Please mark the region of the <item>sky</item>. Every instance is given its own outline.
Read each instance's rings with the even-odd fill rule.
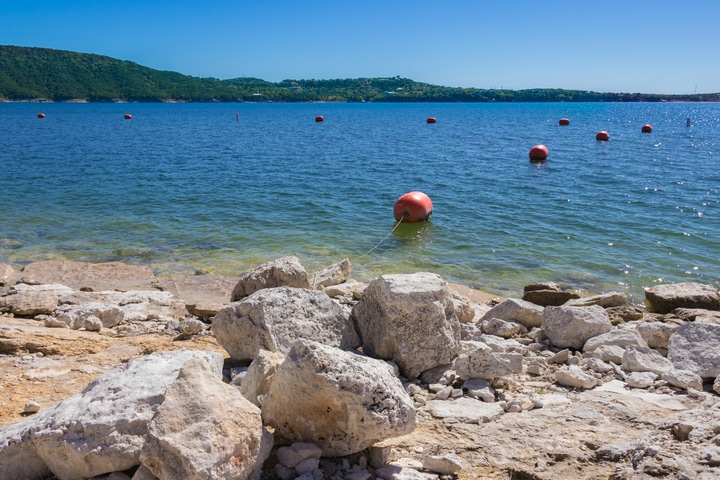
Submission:
[[[607,0],[603,2],[546,0],[487,1],[483,0],[416,0],[410,1],[286,0],[0,0],[0,45],[39,47],[104,55],[156,69],[173,71],[192,76],[220,78],[253,77],[273,82],[289,79],[325,79],[398,76],[441,86],[510,89],[557,88],[611,92],[673,94],[720,93],[720,3],[716,0]]]

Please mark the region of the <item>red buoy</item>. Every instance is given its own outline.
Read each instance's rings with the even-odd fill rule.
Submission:
[[[596,134],[596,140],[601,141],[605,141],[609,140],[609,133],[606,131],[601,131]]]
[[[436,123],[436,118],[434,117],[429,117],[428,116],[427,121],[428,124],[432,124]]]
[[[566,126],[570,124],[570,120],[567,118],[561,118],[559,121],[559,125],[564,126]]]
[[[318,116],[316,116],[315,119],[316,122],[322,122],[324,121],[324,117],[320,115]]]
[[[128,120],[132,119],[132,115],[130,114],[124,114],[124,118],[127,120]]]
[[[398,198],[394,206],[394,216],[397,221],[405,223],[415,223],[429,220],[433,210],[432,201],[424,192],[414,191],[405,194]]]
[[[652,131],[652,126],[649,124],[644,124],[641,129],[642,133],[651,133]]]
[[[43,113],[38,113],[37,116],[37,118],[45,118],[45,114]]]
[[[540,162],[546,160],[549,153],[548,148],[544,145],[536,145],[530,150],[529,155],[531,162]]]

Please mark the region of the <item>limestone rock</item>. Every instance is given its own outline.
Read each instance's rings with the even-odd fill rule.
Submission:
[[[677,308],[695,308],[713,310],[720,310],[720,293],[716,287],[708,285],[691,282],[658,285],[645,290],[646,299],[653,311],[660,313],[667,313]]]
[[[673,365],[669,360],[656,351],[647,347],[639,347],[630,345],[626,348],[622,360],[622,370],[629,372],[651,372],[660,375],[672,369]]]
[[[272,447],[272,435],[263,427],[260,410],[245,399],[238,391],[215,376],[206,362],[198,358],[191,358],[181,369],[177,378],[166,391],[165,398],[149,425],[146,440],[140,455],[141,463],[160,479],[215,480],[245,480],[259,477],[262,464],[269,455]]]
[[[256,406],[260,406],[260,401],[257,399],[267,394],[271,383],[275,373],[284,360],[284,355],[279,352],[270,352],[266,350],[260,350],[257,356],[252,362],[242,380],[240,391],[244,397]]]
[[[11,265],[0,263],[0,287],[5,286],[13,285],[17,276],[17,273]]]
[[[238,301],[262,289],[277,287],[285,287],[308,288],[310,287],[307,273],[297,257],[291,256],[285,256],[262,264],[241,277],[231,294],[231,301]]]
[[[684,389],[692,389],[702,391],[703,379],[697,374],[688,370],[683,370],[673,369],[662,373],[661,379],[676,387]]]
[[[457,454],[447,454],[449,455],[437,456],[432,455],[424,459],[423,464],[423,468],[430,471],[445,475],[452,475],[462,470],[463,464],[462,460]]]
[[[646,389],[652,386],[658,377],[657,373],[649,372],[631,372],[626,376],[625,381],[627,385],[633,388],[637,388]]]
[[[542,319],[543,307],[531,302],[523,300],[510,298],[491,308],[482,319],[488,319],[497,318],[517,322],[528,328],[540,327],[542,323]]]
[[[625,348],[631,345],[636,346],[646,347],[648,346],[638,331],[633,328],[625,328],[621,329],[616,329],[600,335],[591,338],[586,341],[583,347],[583,352],[591,352],[597,348],[603,346],[617,346]]]
[[[662,348],[667,349],[670,337],[679,327],[678,325],[660,322],[645,322],[637,325],[636,329],[640,335],[650,348],[658,349]]]
[[[58,300],[57,295],[50,291],[38,290],[28,290],[26,291],[20,291],[10,295],[4,296],[0,296],[0,312],[8,312],[18,316],[28,316],[32,317],[42,314],[51,315],[58,306]]]
[[[453,363],[454,370],[461,379],[468,379],[473,378],[490,380],[494,378],[522,372],[522,354],[500,353],[493,352],[491,347],[483,344],[478,344],[476,349],[458,356]]]
[[[450,291],[451,296],[451,300],[453,303],[454,309],[459,322],[462,324],[467,324],[471,322],[474,318],[476,314],[475,309],[471,304],[469,300],[462,296],[454,292]]]
[[[347,258],[340,262],[313,273],[310,281],[310,285],[312,288],[321,289],[328,286],[341,284],[346,280],[352,271],[352,265]]]
[[[559,370],[555,372],[555,378],[559,384],[575,388],[587,389],[592,388],[597,385],[597,378],[581,369],[581,368],[575,365],[572,365],[560,368]]]
[[[129,265],[119,262],[98,263],[98,264],[65,260],[49,260],[29,264],[22,268],[21,282],[32,284],[61,284],[77,290],[89,290],[93,291],[110,290],[128,291],[133,290],[152,290],[157,284],[157,279],[151,269],[146,266]]]
[[[622,292],[610,292],[604,294],[579,298],[570,300],[565,303],[566,306],[584,306],[597,305],[606,308],[627,306],[629,302],[627,294]]]
[[[676,369],[690,370],[704,378],[711,379],[720,376],[720,325],[700,323],[686,323],[678,328],[669,340],[668,351],[668,358]]]
[[[560,286],[552,282],[547,282],[543,283],[533,284],[524,287],[524,293],[522,299],[529,302],[546,307],[547,306],[559,306],[565,304],[568,300],[580,298],[578,294],[562,290]]]
[[[339,305],[331,300],[324,292],[290,287],[274,287],[260,290],[238,302],[226,306],[214,317],[211,328],[219,344],[225,348],[234,360],[253,360],[262,349],[274,352],[287,353],[297,339],[308,339],[343,349],[359,347],[360,339],[352,323]]]
[[[581,349],[590,338],[609,332],[612,328],[608,315],[602,307],[594,305],[586,307],[549,306],[543,311],[542,327],[552,344],[560,348],[568,348]]]
[[[358,452],[381,440],[410,433],[416,426],[415,408],[411,399],[389,365],[385,362],[310,341],[299,340],[293,346],[275,375],[263,404],[263,417],[279,434],[293,441],[316,443],[322,450],[324,456],[341,456]]]
[[[446,282],[436,274],[427,273],[384,275],[372,281],[368,286],[362,298],[351,311],[362,339],[364,352],[373,357],[395,361],[404,375],[409,378],[416,378],[422,371],[450,362],[460,350],[460,324],[455,313]]]
[[[50,471],[59,478],[66,479],[87,478],[109,472],[125,470],[139,464],[140,451],[144,443],[148,424],[164,399],[167,388],[176,378],[180,369],[189,359],[197,356],[208,362],[216,376],[221,377],[223,360],[221,355],[211,352],[179,350],[148,355],[102,375],[89,384],[82,392],[0,432],[0,473],[0,479],[39,478],[26,476],[31,461],[35,471]]]
[[[506,321],[499,318],[490,318],[490,319],[482,321],[481,327],[483,332],[490,335],[508,339],[523,333],[527,333],[527,328],[521,324],[513,321]]]
[[[487,423],[497,419],[504,414],[504,408],[498,403],[488,403],[466,397],[462,397],[453,402],[434,400],[428,403],[428,409],[433,417],[443,419],[452,419],[457,422],[473,424],[478,424]]]

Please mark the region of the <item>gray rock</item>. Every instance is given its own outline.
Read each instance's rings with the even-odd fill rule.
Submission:
[[[460,350],[460,324],[455,314],[447,284],[439,275],[428,273],[418,273],[406,275],[384,275],[372,281],[365,291],[363,297],[351,311],[363,342],[363,351],[372,357],[395,361],[406,378],[416,378],[422,371],[450,362]]]
[[[322,289],[328,286],[341,284],[346,280],[352,271],[352,265],[347,258],[339,262],[316,272],[312,276],[310,282],[311,288]]]
[[[508,321],[513,321],[521,324],[528,328],[528,329],[541,326],[542,322],[543,307],[531,302],[523,300],[510,298],[504,301],[495,306],[484,315],[483,319],[488,319],[497,318]]]
[[[651,372],[631,372],[625,377],[625,381],[627,385],[633,388],[639,388],[646,389],[652,386],[659,375]]]
[[[268,288],[281,287],[310,288],[307,273],[297,257],[291,256],[285,256],[262,264],[241,277],[231,294],[231,301],[238,301],[260,290]]]
[[[387,465],[380,468],[375,472],[378,478],[385,480],[436,480],[439,478],[436,474],[421,472],[412,468],[394,465]]]
[[[423,468],[430,471],[445,475],[452,475],[463,469],[463,461],[457,454],[448,454],[447,455],[437,456],[432,455],[425,458],[423,462]]]
[[[102,375],[89,384],[82,392],[0,432],[0,479],[41,478],[41,474],[29,476],[28,472],[50,472],[62,479],[87,478],[109,472],[125,470],[139,464],[140,451],[144,443],[148,424],[165,397],[166,390],[175,379],[180,369],[189,359],[197,356],[209,363],[215,375],[221,377],[223,360],[221,355],[213,352],[178,350],[180,351],[156,353],[140,358]]]
[[[701,377],[693,371],[673,369],[662,374],[661,379],[676,387],[684,389],[692,389],[702,391],[703,387],[703,381]]]
[[[548,306],[543,312],[542,327],[552,344],[560,348],[568,348],[581,349],[588,339],[613,330],[606,310],[596,305],[587,307]]]
[[[277,451],[277,458],[280,463],[289,468],[294,468],[300,463],[311,458],[316,459],[320,459],[322,455],[322,449],[313,443],[303,442],[296,442],[288,447],[280,447]]]
[[[226,384],[216,376],[207,363],[199,358],[190,358],[181,369],[177,378],[167,390],[163,401],[149,425],[145,443],[140,454],[141,463],[160,479],[171,478],[194,480],[236,480],[259,479],[263,463],[270,453],[273,441],[270,433],[263,427],[260,410],[249,402],[234,388]]]
[[[508,339],[522,333],[527,333],[527,328],[521,324],[513,321],[507,321],[497,318],[491,318],[482,321],[481,327],[483,332],[489,335],[499,336],[499,337]]]
[[[597,305],[605,308],[627,306],[629,302],[627,294],[620,292],[610,292],[604,294],[579,298],[570,300],[565,303],[566,306],[584,306]]]
[[[456,358],[453,364],[453,368],[461,379],[477,378],[490,380],[494,378],[522,372],[522,354],[498,353],[493,352],[489,346],[482,344],[478,344],[477,348],[470,352],[461,355]]]
[[[669,360],[656,351],[647,347],[628,346],[625,350],[622,362],[622,370],[629,372],[651,372],[660,375],[672,369],[673,365]]]
[[[592,357],[606,362],[610,362],[618,365],[622,364],[622,359],[624,355],[625,349],[621,347],[617,346],[606,346],[604,345],[594,349],[591,353],[590,351],[588,355]]]
[[[562,367],[555,373],[556,381],[561,385],[577,388],[586,389],[592,388],[598,384],[597,378],[583,370],[579,366],[573,365]]]
[[[274,352],[287,353],[297,339],[308,339],[343,349],[354,348],[360,346],[360,339],[352,323],[339,305],[331,300],[324,292],[313,290],[288,287],[265,288],[238,302],[226,306],[214,317],[211,329],[220,345],[224,347],[234,360],[253,360],[262,349]]]
[[[636,328],[638,332],[650,348],[657,349],[667,349],[670,337],[680,326],[674,324],[661,322],[644,322],[638,324]]]
[[[17,273],[12,266],[4,263],[0,263],[0,287],[5,286],[13,285],[18,274]]]
[[[587,340],[583,347],[583,352],[591,352],[601,346],[618,346],[626,349],[630,345],[642,347],[648,347],[647,343],[642,338],[639,332],[633,328],[623,328],[621,329],[615,329],[603,334],[594,337]]]
[[[667,313],[677,308],[695,308],[711,310],[720,310],[720,293],[715,286],[689,282],[685,283],[669,284],[659,285],[645,290],[645,295],[647,302],[653,311],[660,313]]]
[[[314,443],[321,448],[324,456],[341,456],[358,452],[381,440],[410,433],[416,427],[415,408],[412,400],[390,366],[385,362],[311,341],[299,340],[293,346],[276,372],[268,393],[263,403],[263,419],[281,435],[293,441]]]
[[[493,403],[495,400],[495,392],[488,381],[484,379],[476,379],[470,378],[463,383],[462,390],[471,398],[479,399],[487,403]]]
[[[54,292],[42,290],[26,290],[24,291],[17,291],[13,294],[5,296],[0,296],[0,312],[8,312],[18,316],[28,316],[32,317],[43,314],[48,315],[52,314],[58,306],[58,297]]]
[[[260,350],[257,356],[250,365],[243,379],[240,387],[240,391],[250,402],[259,407],[260,405],[259,397],[262,397],[268,393],[271,382],[277,369],[282,363],[284,359],[284,355],[279,352],[270,352],[266,350]]]
[[[670,337],[668,348],[668,358],[676,369],[689,370],[705,378],[711,379],[720,376],[720,325],[697,323],[686,323],[677,329]]]
[[[450,297],[454,307],[455,312],[459,322],[462,324],[467,324],[473,321],[476,315],[475,309],[472,305],[469,300],[465,298],[458,294],[451,291],[450,293],[451,295]]]

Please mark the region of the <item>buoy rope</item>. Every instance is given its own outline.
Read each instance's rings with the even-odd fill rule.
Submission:
[[[397,228],[402,222],[406,215],[404,213],[400,220],[398,220],[394,227],[391,230],[384,238],[368,251],[358,257],[358,259],[359,259],[369,254],[380,246]]]

